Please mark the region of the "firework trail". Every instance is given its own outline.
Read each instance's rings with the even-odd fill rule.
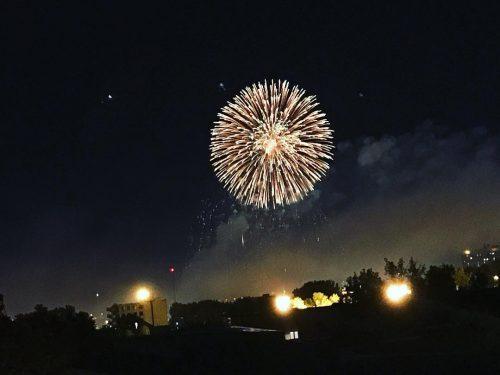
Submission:
[[[294,86],[291,90],[287,81],[272,82],[268,84],[265,80],[264,84],[258,83],[244,89],[217,114],[219,119],[212,130],[211,145],[211,160],[218,178],[224,186],[239,201],[244,204],[264,208],[271,206],[291,204],[301,200],[314,188],[314,184],[324,176],[329,167],[327,160],[332,158],[334,147],[332,143],[333,133],[324,114],[316,108],[318,104],[313,96],[305,96],[305,91]]]

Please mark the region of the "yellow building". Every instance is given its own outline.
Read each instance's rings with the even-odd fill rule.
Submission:
[[[154,298],[154,299],[138,302],[115,304],[109,308],[107,310],[114,314],[121,316],[130,314],[132,315],[136,315],[147,323],[152,326],[163,326],[168,324],[168,309],[167,300],[163,298]]]

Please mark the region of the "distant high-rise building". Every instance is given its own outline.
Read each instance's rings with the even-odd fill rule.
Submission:
[[[485,244],[482,248],[478,249],[465,249],[462,255],[462,263],[464,268],[476,268],[489,263],[496,261],[500,254],[497,254],[498,249],[498,245],[493,245]]]

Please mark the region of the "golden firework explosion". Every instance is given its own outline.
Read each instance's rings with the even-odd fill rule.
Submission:
[[[290,90],[288,81],[266,82],[258,83],[244,89],[222,108],[212,132],[211,143],[211,159],[216,175],[226,189],[243,204],[266,208],[298,202],[314,189],[314,184],[324,176],[329,167],[327,160],[333,157],[333,132],[330,128],[324,113],[317,109],[318,104],[314,96],[305,96],[305,91],[295,86]]]

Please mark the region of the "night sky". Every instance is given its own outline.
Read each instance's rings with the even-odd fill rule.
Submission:
[[[123,1],[65,2],[43,7],[20,2],[6,10],[3,27],[8,43],[2,43],[1,97],[1,165],[0,293],[4,294],[9,315],[30,310],[38,302],[49,306],[71,304],[95,314],[114,302],[126,299],[128,290],[139,283],[149,283],[172,299],[168,265],[177,266],[178,298],[184,300],[271,292],[315,278],[341,278],[363,266],[379,266],[384,256],[415,256],[423,262],[456,262],[461,247],[497,241],[500,236],[499,107],[500,99],[498,9],[479,4],[440,6],[431,2],[415,7],[405,4],[390,6],[382,3],[327,7],[306,3],[261,6],[252,1],[236,6],[197,3],[123,6]],[[272,78],[286,79],[316,95],[335,131],[336,156],[330,172],[307,201],[277,212],[257,212],[236,205],[219,184],[209,162],[210,129],[220,108],[246,85]]]

